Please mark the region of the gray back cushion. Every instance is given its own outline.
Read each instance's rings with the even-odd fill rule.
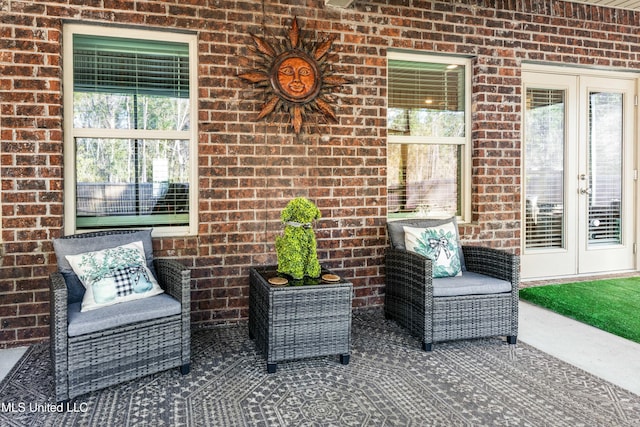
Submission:
[[[406,250],[405,243],[404,231],[403,227],[406,226],[420,228],[426,228],[435,227],[452,222],[456,231],[456,235],[459,247],[459,254],[462,270],[466,272],[466,267],[462,250],[457,223],[455,216],[450,218],[440,219],[434,219],[414,218],[387,222],[387,228],[391,246],[396,249]]]
[[[65,279],[68,290],[68,303],[73,303],[82,301],[85,289],[66,258],[67,255],[77,255],[83,253],[97,251],[105,249],[112,248],[134,242],[142,241],[144,249],[147,265],[155,277],[155,271],[153,265],[153,252],[151,236],[151,230],[113,230],[115,231],[82,234],[74,235],[52,240],[57,260],[58,269]]]
[[[387,222],[387,227],[392,248],[406,250],[403,227],[406,226],[420,228],[426,228],[438,226],[451,222],[454,224],[458,241],[459,243],[459,238],[456,217],[441,219],[407,219]]]

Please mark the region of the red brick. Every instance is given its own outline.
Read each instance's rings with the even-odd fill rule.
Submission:
[[[496,9],[492,2],[455,2],[414,0],[411,7],[401,2],[372,1],[369,6],[338,14],[315,1],[292,7],[290,1],[272,1],[265,17],[258,2],[223,2],[215,8],[200,8],[198,1],[72,0],[44,6],[37,2],[8,2],[3,14],[0,90],[4,91],[0,117],[2,153],[2,266],[0,270],[0,314],[5,329],[0,329],[0,346],[34,342],[47,338],[48,292],[47,275],[55,268],[50,239],[63,233],[63,180],[61,23],[79,19],[107,25],[115,23],[161,30],[198,31],[199,49],[199,237],[155,239],[156,256],[173,256],[192,269],[192,320],[196,325],[239,320],[247,316],[248,266],[276,262],[273,241],[283,228],[278,215],[288,199],[302,194],[315,200],[324,215],[317,225],[319,258],[355,282],[354,308],[383,304],[384,282],[383,255],[386,244],[386,55],[389,48],[415,49],[427,53],[455,53],[474,56],[473,95],[473,224],[461,225],[462,239],[520,252],[521,62],[530,61],[640,69],[638,13],[566,2],[500,2],[513,10]],[[327,123],[315,113],[310,114],[304,134],[292,136],[287,116],[275,113],[268,122],[253,122],[262,104],[252,87],[228,72],[229,67],[238,72],[256,65],[249,31],[260,32],[262,21],[273,34],[281,34],[295,12],[307,35],[338,34],[332,50],[332,71],[350,77],[354,83],[334,92],[339,124]]]

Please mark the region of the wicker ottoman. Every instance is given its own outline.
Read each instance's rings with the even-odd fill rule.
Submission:
[[[250,268],[249,332],[251,339],[255,339],[257,348],[266,356],[268,373],[275,373],[279,361],[338,354],[342,364],[347,365],[350,357],[351,329],[352,283],[343,280],[333,283],[318,279],[306,279],[305,284],[293,282],[284,286],[272,286],[267,279],[277,276],[276,266]],[[322,275],[331,273],[323,270]]]

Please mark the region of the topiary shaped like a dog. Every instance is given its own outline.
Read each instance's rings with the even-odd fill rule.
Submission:
[[[305,276],[316,278],[320,276],[321,268],[317,256],[317,245],[314,232],[312,228],[312,222],[320,218],[321,214],[315,204],[303,197],[298,197],[289,202],[281,214],[281,219],[285,225],[284,234],[277,237],[275,243],[278,262],[278,272],[288,275],[295,279],[301,279]]]

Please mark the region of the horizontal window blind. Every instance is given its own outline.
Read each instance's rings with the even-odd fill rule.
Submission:
[[[182,43],[97,36],[75,34],[73,40],[73,64],[74,90],[80,92],[140,94],[177,98],[189,98],[189,59],[188,44]]]
[[[441,137],[465,137],[465,67],[454,64],[429,63],[398,60],[390,60],[388,72],[388,127],[390,135]]]
[[[429,109],[445,111],[464,111],[464,67],[459,66],[435,63],[394,60],[389,60],[388,80],[389,90],[389,107],[408,109]]]

